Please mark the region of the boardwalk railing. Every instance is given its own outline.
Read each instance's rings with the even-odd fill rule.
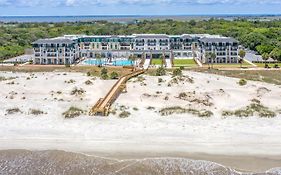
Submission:
[[[109,113],[110,106],[111,106],[113,102],[117,99],[121,92],[124,92],[122,91],[126,90],[126,82],[131,78],[139,75],[144,73],[146,71],[142,70],[137,70],[129,74],[123,76],[119,78],[119,79],[113,86],[104,98],[99,99],[98,101],[93,107],[90,112],[90,115],[98,115],[107,116]]]

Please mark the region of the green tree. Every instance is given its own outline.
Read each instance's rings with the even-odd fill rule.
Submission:
[[[267,63],[266,62],[269,58],[270,57],[268,53],[264,53],[263,55],[262,53],[262,59],[264,60],[265,66],[266,68]]]
[[[274,46],[270,45],[260,45],[256,46],[256,49],[259,53],[260,54],[262,55],[264,53],[268,53],[269,54],[274,48]]]
[[[277,48],[275,48],[271,51],[270,55],[275,61],[277,61],[275,60],[281,61],[281,49]]]

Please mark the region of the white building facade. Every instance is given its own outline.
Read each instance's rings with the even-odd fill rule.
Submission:
[[[134,55],[139,58],[151,59],[152,58],[156,59],[164,56],[167,60],[168,58],[183,59],[191,59],[195,57],[199,58],[204,63],[210,62],[204,56],[206,52],[213,52],[217,55],[216,63],[235,63],[238,59],[238,41],[232,38],[223,37],[215,35],[201,34],[165,35],[167,34],[135,34],[127,36],[117,35],[102,35],[100,36],[96,35],[92,36],[80,35],[66,35],[62,37],[50,39],[42,39],[38,40],[33,43],[34,54],[34,64],[71,64],[80,58],[95,58],[99,57],[104,58],[127,58],[131,55]]]

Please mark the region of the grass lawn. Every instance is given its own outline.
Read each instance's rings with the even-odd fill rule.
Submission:
[[[265,63],[253,63],[256,65],[259,67],[265,68],[263,67],[265,67]],[[274,67],[276,63],[268,63],[268,64],[271,68],[275,68]],[[281,67],[281,63],[277,63],[277,65]]]
[[[223,64],[213,64],[213,67],[216,68],[240,68],[241,66],[241,65],[237,63],[238,64],[229,64],[231,63],[227,64],[221,63]],[[245,61],[242,65],[242,67],[254,67],[254,66],[246,62]],[[208,64],[204,64],[203,67],[208,68],[209,66]],[[210,67],[212,66],[210,63]]]
[[[182,66],[187,67],[197,67],[197,66],[196,62],[192,59],[175,59],[174,62],[174,67],[178,67]]]
[[[152,63],[150,64],[155,65],[162,65],[162,60],[160,59],[152,59]]]

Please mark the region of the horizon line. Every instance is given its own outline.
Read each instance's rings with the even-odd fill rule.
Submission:
[[[281,13],[240,13],[220,13],[216,14],[146,14],[148,15],[140,14],[141,15],[135,14],[105,14],[103,15],[99,14],[77,15],[0,15],[0,17],[163,17],[184,16],[225,16],[281,16]]]

